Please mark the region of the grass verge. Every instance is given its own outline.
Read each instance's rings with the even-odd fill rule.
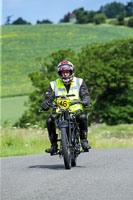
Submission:
[[[133,148],[133,124],[123,124],[115,126],[108,126],[104,124],[100,125],[92,126],[89,128],[89,133],[88,138],[93,149],[94,148],[98,149],[117,148]]]
[[[25,129],[7,128],[2,128],[1,131],[1,143],[0,141],[1,147],[0,157],[14,156],[27,155],[44,153],[44,149],[49,147],[50,144],[48,138],[47,131],[45,130],[31,129],[33,128]]]
[[[47,130],[29,128],[29,129],[4,128],[1,128],[1,139],[0,143],[1,145],[1,149],[0,156],[2,157],[13,156],[26,155],[35,154],[39,154],[44,153],[44,149],[48,148],[50,145],[48,138]],[[128,124],[119,125],[115,126],[108,126],[104,124],[100,125],[97,125],[89,127],[88,136],[89,144],[91,144],[92,148],[92,149],[96,149],[117,148],[133,148],[133,124],[128,125]]]

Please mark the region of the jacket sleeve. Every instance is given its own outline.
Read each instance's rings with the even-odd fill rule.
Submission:
[[[46,102],[52,103],[55,97],[55,93],[52,89],[50,84],[45,94],[45,98],[42,103],[42,104]]]
[[[83,81],[81,87],[80,88],[79,95],[82,101],[84,101],[89,104],[87,105],[89,106],[91,99],[90,101],[90,97],[87,86],[85,82],[86,81]]]

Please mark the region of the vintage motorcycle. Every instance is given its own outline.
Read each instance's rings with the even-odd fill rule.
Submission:
[[[72,169],[70,168],[76,166],[77,160],[77,158],[81,152],[85,152],[82,150],[81,151],[80,135],[80,131],[79,126],[76,120],[76,112],[73,113],[70,109],[70,106],[77,104],[82,104],[82,101],[70,101],[69,97],[74,96],[76,95],[64,95],[60,96],[56,96],[57,101],[56,102],[54,101],[51,106],[53,107],[52,116],[55,120],[56,126],[59,130],[59,132],[57,142],[61,144],[57,145],[59,146],[57,153],[51,155],[59,155],[61,159],[63,156],[64,161],[65,169]]]

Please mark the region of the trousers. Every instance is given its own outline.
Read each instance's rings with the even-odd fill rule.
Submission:
[[[76,115],[76,119],[79,125],[80,133],[80,139],[82,140],[86,140],[87,138],[87,133],[88,129],[87,122],[87,115],[81,111],[81,112]],[[55,120],[52,116],[51,114],[46,120],[46,123],[49,137],[51,144],[53,144],[57,142],[57,136],[56,131]]]

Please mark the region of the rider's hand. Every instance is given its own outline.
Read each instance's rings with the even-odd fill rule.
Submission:
[[[49,110],[49,103],[46,99],[44,102],[43,100],[42,107],[44,111],[45,111]]]
[[[82,101],[82,104],[84,108],[88,108],[90,106],[90,102],[84,101]]]

